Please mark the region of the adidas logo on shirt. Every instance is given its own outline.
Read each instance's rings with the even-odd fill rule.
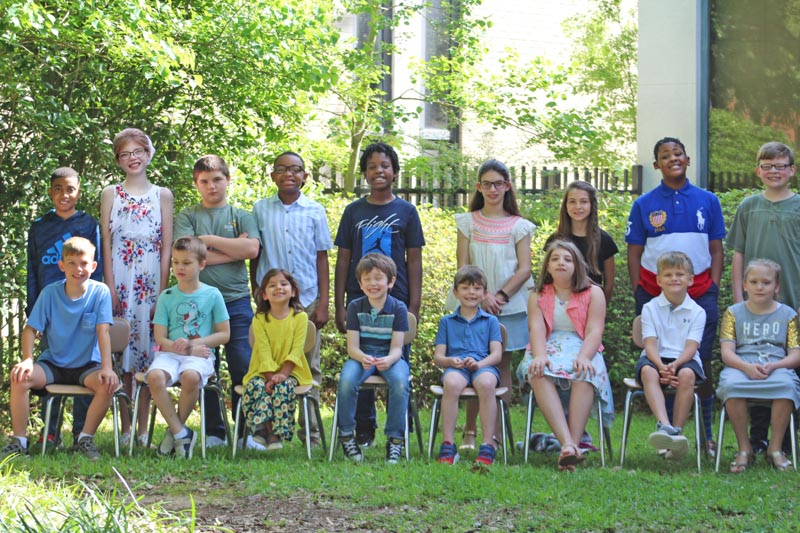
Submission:
[[[57,264],[60,259],[61,259],[63,244],[66,240],[72,237],[71,233],[66,233],[50,248],[46,252],[42,257],[42,264],[48,265],[52,265]]]

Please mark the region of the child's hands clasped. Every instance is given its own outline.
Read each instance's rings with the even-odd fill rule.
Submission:
[[[266,382],[265,388],[268,393],[272,393],[275,386],[280,383],[285,382],[288,377],[279,372],[276,372],[269,377]]]
[[[764,365],[756,364],[750,364],[746,365],[744,372],[748,377],[753,380],[763,380],[767,378],[774,368],[773,363],[768,363]]]

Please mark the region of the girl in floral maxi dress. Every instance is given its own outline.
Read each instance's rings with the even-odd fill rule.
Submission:
[[[526,376],[533,389],[536,401],[549,425],[561,445],[561,453],[558,460],[559,470],[574,471],[575,465],[585,459],[578,446],[596,398],[602,405],[604,421],[610,424],[613,419],[613,403],[610,383],[602,354],[603,348],[601,341],[604,328],[606,306],[602,289],[589,280],[585,263],[577,247],[570,241],[556,240],[548,246],[536,286],[529,299],[528,309],[530,336],[530,347],[517,371]],[[569,414],[565,414],[557,388],[570,389]]]
[[[113,139],[113,149],[116,162],[125,173],[125,179],[121,184],[111,185],[103,190],[101,201],[101,220],[105,283],[109,286],[115,315],[125,318],[131,325],[130,342],[121,362],[125,392],[130,395],[133,387],[133,374],[147,370],[154,356],[154,341],[151,322],[158,294],[168,286],[172,236],[173,208],[173,195],[168,189],[156,186],[147,180],[146,170],[155,152],[150,138],[140,130],[128,127]],[[144,389],[138,417],[138,442],[144,446],[147,442],[147,416],[149,412],[149,391]],[[123,409],[123,444],[130,439],[131,423]]]

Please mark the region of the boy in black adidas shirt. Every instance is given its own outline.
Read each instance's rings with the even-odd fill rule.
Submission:
[[[51,176],[48,194],[53,204],[53,208],[41,217],[34,220],[28,234],[27,288],[26,315],[29,316],[35,302],[44,287],[49,284],[64,279],[64,273],[58,266],[63,242],[72,237],[85,237],[96,247],[95,258],[98,264],[90,278],[102,282],[102,258],[100,252],[100,228],[96,218],[75,208],[80,195],[80,180],[77,172],[70,167],[62,167],[55,170]],[[91,401],[91,397],[75,397],[74,401],[73,418],[73,428],[78,432],[83,427],[86,411]],[[54,432],[60,399],[54,403],[53,418],[49,426]],[[56,435],[48,435],[48,445],[55,445]]]

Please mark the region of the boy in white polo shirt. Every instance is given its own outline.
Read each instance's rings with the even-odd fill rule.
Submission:
[[[656,448],[668,450],[667,457],[671,459],[680,459],[689,451],[688,441],[682,432],[692,404],[696,380],[706,380],[698,350],[702,339],[707,314],[688,294],[688,289],[693,281],[693,266],[689,257],[681,252],[666,252],[659,257],[657,263],[657,281],[662,293],[643,306],[642,313],[642,334],[644,350],[635,367],[637,381],[643,386],[646,399],[651,410],[658,420],[656,431],[650,434],[648,442]],[[666,385],[676,389],[672,422],[668,417],[663,389]]]

